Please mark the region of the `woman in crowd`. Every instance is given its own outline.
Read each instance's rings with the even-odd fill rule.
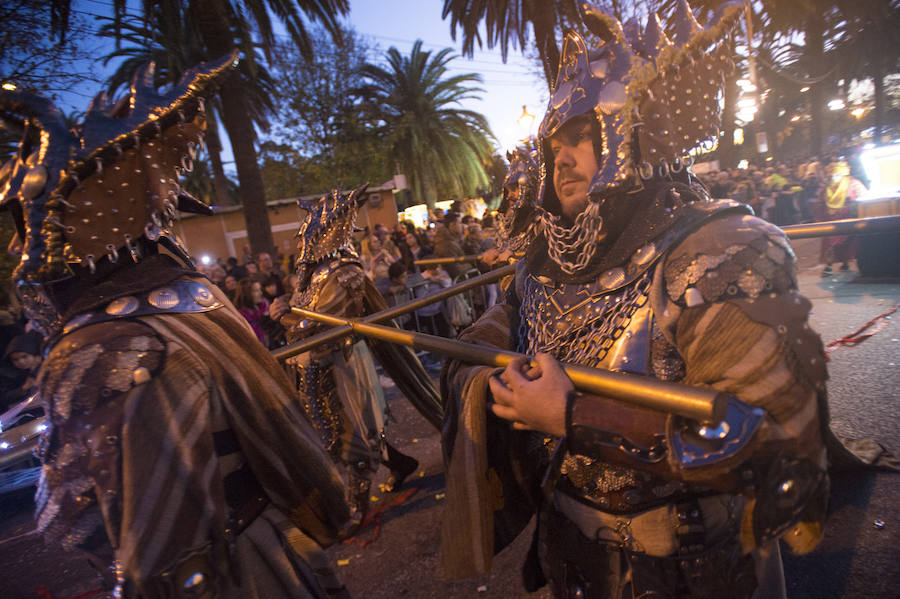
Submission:
[[[397,258],[385,249],[380,239],[376,235],[369,236],[369,257],[367,261],[366,268],[367,273],[373,281],[388,277],[388,270],[391,264],[397,261]]]
[[[230,300],[234,303],[235,296],[238,286],[238,278],[230,274],[225,277],[223,285],[223,289]]]
[[[245,278],[239,281],[233,304],[248,322],[259,340],[268,347],[269,340],[266,331],[266,325],[264,321],[268,319],[268,312],[269,304],[264,297],[261,283]]]
[[[401,259],[405,267],[407,272],[412,273],[418,272],[419,268],[414,264],[415,260],[423,258],[426,254],[419,237],[415,232],[409,232],[405,235],[403,244],[401,247]]]

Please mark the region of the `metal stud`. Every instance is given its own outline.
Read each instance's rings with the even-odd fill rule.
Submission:
[[[109,303],[105,309],[105,313],[112,315],[126,315],[135,311],[139,306],[139,300],[133,296],[126,296],[121,298],[118,298]]]
[[[147,300],[151,305],[159,309],[166,310],[172,309],[178,306],[180,299],[176,290],[168,287],[164,287],[155,290],[150,293]]]

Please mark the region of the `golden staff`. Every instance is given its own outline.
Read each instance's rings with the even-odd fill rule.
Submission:
[[[701,422],[719,423],[723,420],[729,394],[712,389],[692,387],[658,380],[650,377],[568,364],[560,364],[577,389],[593,394],[601,395],[642,407],[679,415]],[[438,354],[466,362],[504,368],[517,357],[526,357],[519,353],[491,348],[358,320],[352,320],[298,308],[291,308],[292,312],[303,317],[339,327],[349,327],[354,333]]]
[[[469,255],[447,257],[426,258],[413,261],[413,264],[419,266],[438,265],[445,264],[467,262],[474,262],[478,260],[479,254]]]
[[[508,275],[514,275],[516,264],[509,264],[425,297],[416,299],[370,315],[363,318],[360,322],[369,323],[384,322],[435,303],[472,288],[496,281]],[[334,341],[353,332],[352,328],[348,325],[343,325],[315,335],[296,343],[272,351],[272,355],[277,359],[282,360],[308,351],[323,343]]]
[[[900,231],[900,215],[891,216],[849,219],[786,226],[781,228],[789,239],[797,239],[843,235],[850,235],[895,232]]]

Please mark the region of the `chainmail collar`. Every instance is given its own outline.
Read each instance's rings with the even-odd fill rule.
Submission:
[[[562,283],[585,283],[629,262],[639,250],[652,246],[655,257],[693,230],[711,215],[726,210],[738,210],[753,213],[746,205],[730,200],[712,200],[702,184],[667,181],[643,189],[620,193],[607,198],[600,213],[607,233],[593,250],[593,258],[582,268],[572,273],[566,272],[548,251],[548,238],[539,233],[525,255],[525,259],[528,272]]]

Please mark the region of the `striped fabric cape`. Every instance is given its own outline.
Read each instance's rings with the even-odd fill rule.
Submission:
[[[348,516],[343,483],[295,400],[295,393],[281,367],[256,340],[248,325],[214,286],[208,285],[225,305],[210,312],[154,315],[87,326],[57,340],[41,368],[40,388],[53,422],[43,446],[44,467],[37,497],[38,526],[49,538],[67,547],[112,545],[123,578],[139,592],[151,596],[155,578],[192,552],[203,552],[212,557],[214,570],[229,578],[236,574],[229,560],[227,530],[229,514],[213,436],[215,423],[225,421],[232,428],[249,466],[275,508],[289,517],[294,525],[321,544],[332,543]],[[175,265],[139,264],[128,268],[150,272],[178,270]]]

